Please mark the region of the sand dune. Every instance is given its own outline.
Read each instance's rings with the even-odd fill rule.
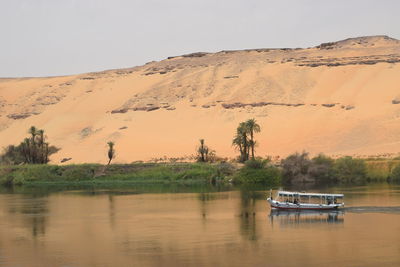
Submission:
[[[116,143],[117,157],[115,162],[129,162],[160,157],[178,157],[193,154],[200,137],[221,156],[232,157],[237,154],[230,144],[238,122],[255,117],[263,129],[256,137],[259,143],[257,154],[262,156],[271,155],[284,156],[295,151],[305,150],[315,153],[362,155],[393,153],[400,151],[400,41],[384,36],[374,36],[348,39],[304,49],[260,49],[237,51],[223,51],[216,53],[197,53],[169,58],[159,62],[152,62],[139,67],[60,77],[0,79],[0,147],[19,143],[27,134],[27,129],[32,125],[45,129],[51,143],[62,149],[52,157],[52,163],[59,163],[62,158],[72,158],[71,162],[106,162],[106,142],[111,140]]]

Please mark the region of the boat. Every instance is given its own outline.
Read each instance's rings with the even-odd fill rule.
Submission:
[[[300,192],[280,191],[277,192],[275,199],[272,196],[272,191],[271,189],[270,196],[267,200],[271,207],[271,209],[284,210],[336,210],[340,208],[344,207],[344,203],[339,203],[339,201],[343,201],[344,195],[342,194],[311,193]]]

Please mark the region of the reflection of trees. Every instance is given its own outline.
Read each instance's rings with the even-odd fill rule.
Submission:
[[[255,191],[241,190],[240,193],[241,198],[240,207],[240,233],[245,237],[250,240],[254,240],[254,241],[258,239],[258,235],[256,225],[256,200],[259,194]]]
[[[200,201],[200,214],[202,217],[204,221],[205,221],[208,215],[208,206],[210,201],[218,200],[223,199],[227,199],[228,197],[228,195],[224,194],[218,194],[212,193],[214,192],[208,193],[203,192],[198,194],[198,198]]]
[[[109,205],[109,214],[110,224],[113,229],[115,225],[115,203],[114,196],[111,194],[108,195]]]
[[[8,204],[9,208],[8,209],[9,213],[14,214],[20,214],[24,225],[31,229],[32,235],[33,237],[37,237],[39,235],[44,235],[46,230],[47,218],[49,210],[48,207],[48,201],[47,196],[25,195],[20,195],[20,198],[14,197]]]
[[[199,193],[198,198],[200,201],[200,214],[202,217],[204,222],[206,220],[207,214],[207,202],[213,199],[212,195],[209,193]]]

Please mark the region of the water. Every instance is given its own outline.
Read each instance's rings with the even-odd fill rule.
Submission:
[[[7,191],[0,193],[0,266],[52,266],[199,266],[400,266],[400,185],[380,185],[318,189],[325,192],[344,192],[346,207],[343,212],[305,213],[271,212],[265,200],[266,191],[242,190],[221,191],[217,188],[149,188],[134,188],[114,190],[81,190],[61,191],[29,189],[18,192]]]

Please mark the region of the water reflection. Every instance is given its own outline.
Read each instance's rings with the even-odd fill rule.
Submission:
[[[257,224],[256,215],[256,200],[260,197],[260,193],[256,191],[241,190],[240,193],[240,232],[246,239],[254,241],[258,240]]]
[[[108,196],[109,208],[109,217],[110,225],[113,229],[115,226],[115,204],[114,195],[109,194]]]
[[[269,217],[272,225],[277,222],[282,226],[293,226],[301,224],[316,224],[335,223],[340,224],[344,222],[344,211],[336,210],[338,211],[291,211],[271,210]]]
[[[16,193],[0,193],[0,266],[30,266],[34,267],[53,266],[263,266],[296,266],[301,262],[306,262],[308,266],[323,266],[329,263],[341,266],[399,266],[400,187],[389,189],[383,186],[362,191],[358,188],[348,189],[345,213],[340,211],[322,212],[301,212],[271,211],[264,198],[269,192],[246,188],[239,191],[206,191],[200,188],[187,192],[183,190],[178,193],[161,193],[163,189],[141,194],[138,189],[119,190],[115,189],[83,192],[78,191],[48,194]],[[332,187],[329,192],[343,190]],[[376,208],[377,203],[383,206]]]
[[[48,200],[47,196],[38,195],[19,195],[18,198],[8,202],[8,212],[16,218],[19,217],[21,218],[25,227],[30,228],[33,237],[37,237],[39,235],[44,235],[46,231],[47,219],[49,212],[48,204]]]

